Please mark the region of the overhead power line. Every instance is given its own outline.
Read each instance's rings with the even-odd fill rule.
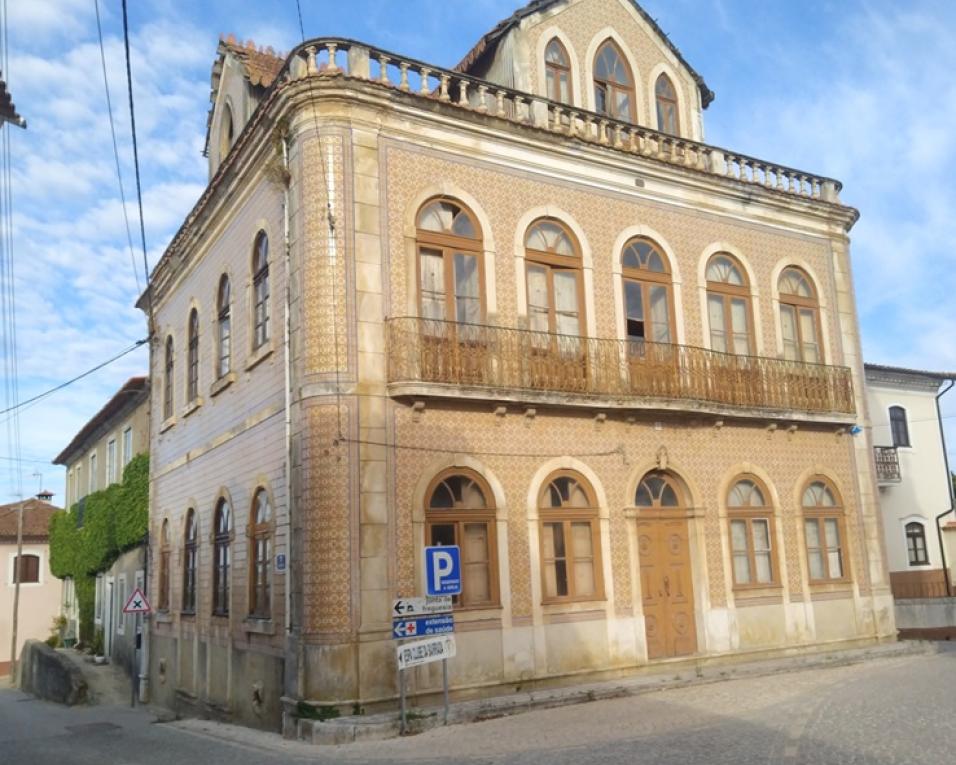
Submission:
[[[73,378],[29,399],[19,402],[12,406],[0,411],[0,415],[15,411],[49,396],[69,386],[124,357],[144,344],[148,342],[148,337],[138,341],[118,354],[78,375]]]
[[[125,190],[123,181],[111,101],[111,96],[108,81],[105,52],[98,0],[94,0],[103,78],[116,171],[131,262],[134,277],[137,287],[137,295],[141,293],[140,281],[138,275],[138,269],[136,265],[134,247],[126,202]]]

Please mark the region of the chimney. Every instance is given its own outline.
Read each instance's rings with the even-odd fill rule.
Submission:
[[[37,499],[48,503],[53,499],[54,493],[47,490],[42,490],[35,495]]]

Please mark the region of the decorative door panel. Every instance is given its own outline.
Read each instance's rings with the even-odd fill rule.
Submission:
[[[695,612],[689,550],[689,536],[686,518],[674,519],[651,519],[638,522],[639,560],[649,660],[694,654],[697,650]]]

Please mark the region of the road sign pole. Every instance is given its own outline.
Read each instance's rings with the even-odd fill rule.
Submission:
[[[399,680],[400,698],[400,735],[404,735],[406,732],[406,703],[404,677],[404,670],[400,669],[398,671]]]
[[[443,679],[444,711],[444,725],[448,725],[449,705],[449,694],[448,671],[448,663],[447,659],[442,659]]]

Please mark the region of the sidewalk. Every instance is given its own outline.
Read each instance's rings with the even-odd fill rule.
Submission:
[[[637,695],[677,687],[718,682],[733,678],[754,677],[833,666],[842,666],[880,659],[932,653],[939,651],[936,643],[912,641],[885,644],[864,648],[815,652],[786,657],[742,662],[731,657],[694,660],[655,666],[633,676],[610,681],[531,691],[484,699],[451,703],[448,716],[448,725],[492,719],[529,711]],[[287,736],[320,745],[337,745],[360,741],[381,740],[400,736],[400,721],[397,711],[379,714],[342,717],[325,721],[297,719],[294,729],[286,731]],[[406,734],[415,734],[443,725],[443,707],[416,707],[411,701],[408,708]]]

